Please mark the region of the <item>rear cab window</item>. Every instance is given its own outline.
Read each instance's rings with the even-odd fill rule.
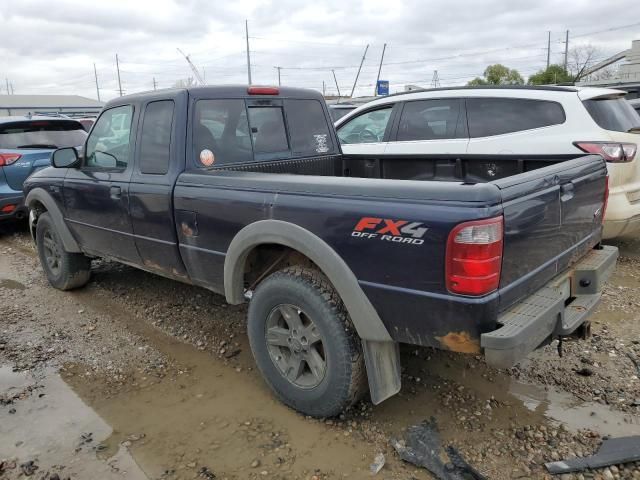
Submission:
[[[566,116],[563,107],[557,102],[542,100],[511,98],[491,98],[475,97],[466,99],[469,134],[471,138],[485,137],[517,132],[561,124],[565,122]]]
[[[169,172],[169,168],[172,130],[174,111],[174,100],[151,101],[146,107],[144,113],[141,134],[141,142],[140,151],[139,166],[141,174],[163,175]]]
[[[585,107],[597,125],[606,130],[621,132],[627,132],[632,129],[640,127],[640,117],[638,114],[625,98],[621,97],[612,98],[607,97],[586,100],[582,101]]]
[[[73,120],[33,119],[35,120],[19,121],[0,124],[0,148],[11,149],[36,148],[51,149],[69,147],[78,147],[83,145],[87,135],[81,124]]]
[[[257,161],[264,161],[331,154],[338,152],[322,103],[314,99],[251,99],[224,99],[214,100],[200,99],[195,102],[193,122],[193,153],[195,164],[199,167],[210,168]]]

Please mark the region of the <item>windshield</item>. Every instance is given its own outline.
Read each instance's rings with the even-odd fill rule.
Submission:
[[[3,124],[0,124],[0,148],[10,149],[23,148],[48,148],[53,149],[57,148],[81,146],[84,142],[87,135],[81,124],[75,121],[64,121],[35,120],[31,121],[20,121]]]
[[[583,102],[586,108],[595,122],[602,128],[610,131],[627,132],[632,129],[640,127],[640,116],[633,108],[625,98],[608,98],[587,100]]]

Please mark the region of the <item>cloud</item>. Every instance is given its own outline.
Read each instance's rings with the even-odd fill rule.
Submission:
[[[96,63],[103,99],[116,96],[115,53],[119,55],[124,90],[131,92],[151,89],[154,77],[160,87],[170,87],[176,80],[193,75],[175,47],[183,48],[211,83],[246,83],[244,20],[249,18],[254,82],[271,83],[278,81],[275,66],[284,67],[281,71],[283,83],[320,89],[324,81],[327,89],[335,91],[331,67],[335,67],[341,90],[350,91],[365,45],[371,45],[358,82],[357,94],[372,94],[383,43],[388,43],[382,73],[395,90],[410,82],[428,86],[436,69],[442,85],[461,84],[481,73],[488,64],[501,62],[527,76],[545,65],[547,31],[552,30],[552,61],[562,61],[564,29],[571,28],[571,44],[592,43],[605,56],[629,47],[632,39],[640,37],[640,27],[582,36],[577,35],[632,23],[628,13],[635,10],[635,1],[623,0],[596,3],[582,0],[571,2],[512,0],[457,1],[453,0],[374,0],[347,2],[343,0],[313,1],[304,0],[213,2],[205,0],[121,0],[101,1],[59,0],[54,3],[43,0],[0,0],[0,23],[3,27],[3,40],[0,46],[0,68],[14,85],[16,93],[75,93],[96,97],[92,63]]]

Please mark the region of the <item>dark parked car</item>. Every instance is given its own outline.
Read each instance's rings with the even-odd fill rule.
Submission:
[[[366,392],[366,378],[374,404],[400,391],[400,342],[484,355],[491,365],[509,367],[548,340],[587,332],[588,321],[617,257],[617,248],[600,246],[607,185],[605,161],[595,154],[568,161],[513,159],[518,168],[513,176],[484,178],[473,170],[473,160],[414,155],[395,158],[382,165],[376,155],[343,156],[324,100],[316,91],[288,88],[226,86],[165,90],[117,98],[107,104],[87,138],[83,156],[72,147],[55,151],[52,167],[35,173],[25,183],[31,223],[43,269],[52,286],[64,290],[81,287],[89,281],[91,257],[106,257],[222,294],[231,305],[249,301],[248,335],[256,363],[269,385],[285,403],[311,416],[334,416]]]
[[[341,104],[332,104],[328,105],[330,114],[333,122],[335,122],[357,108],[357,105],[345,103]]]
[[[629,100],[629,102],[636,111],[640,114],[640,99],[631,99],[633,100]]]
[[[26,208],[23,202],[23,182],[33,172],[50,165],[50,157],[53,150],[61,147],[82,146],[86,138],[86,133],[81,124],[74,120],[45,116],[33,116],[21,117],[0,117],[0,220],[12,218],[22,218],[26,216]]]

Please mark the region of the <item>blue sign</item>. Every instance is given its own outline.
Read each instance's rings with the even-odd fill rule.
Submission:
[[[380,95],[388,95],[389,93],[389,81],[385,80],[378,80],[377,83],[377,94]]]

